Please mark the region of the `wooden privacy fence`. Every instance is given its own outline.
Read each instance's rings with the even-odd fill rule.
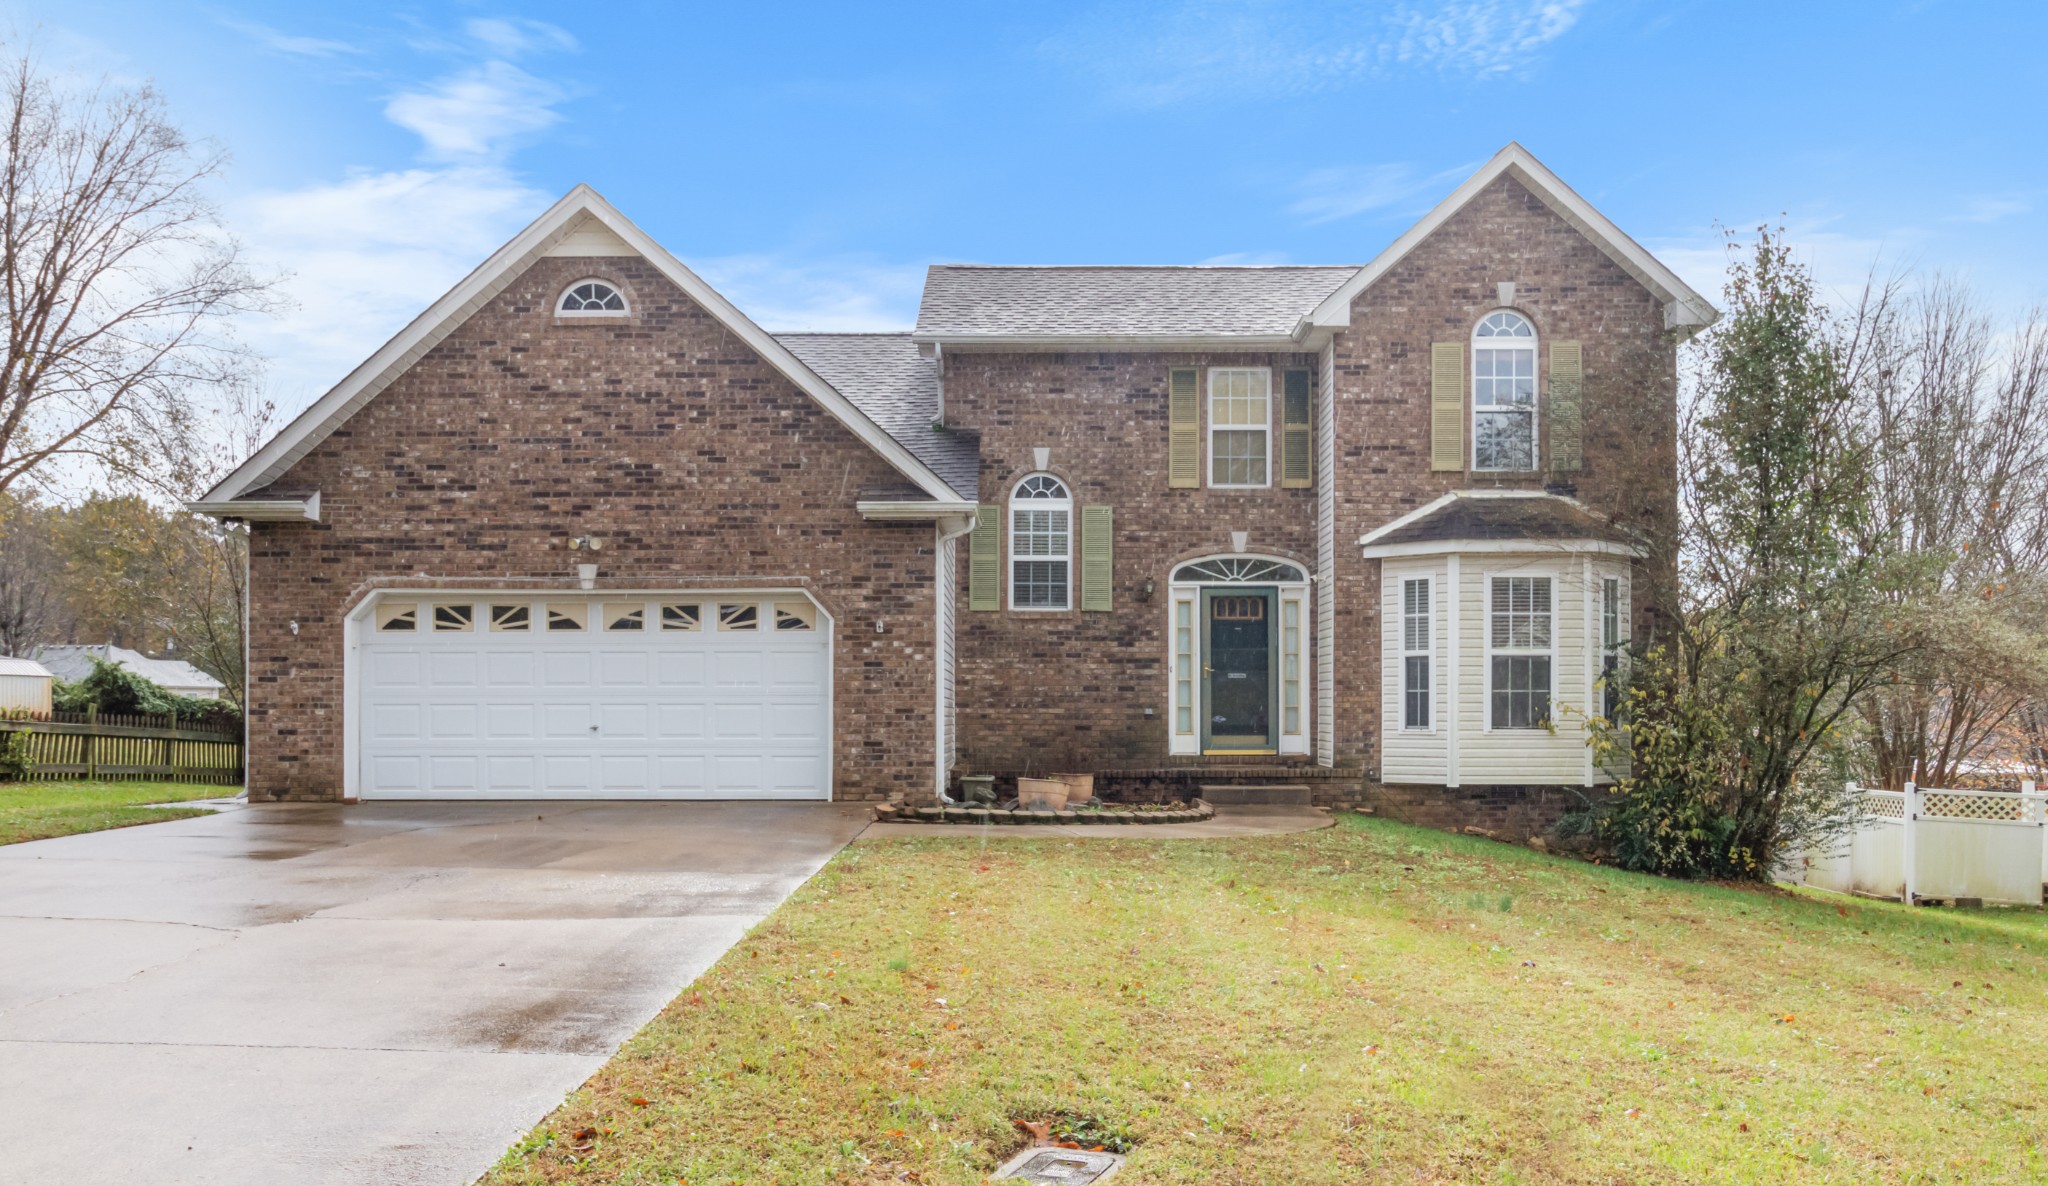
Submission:
[[[143,779],[240,785],[243,779],[243,744],[240,735],[184,726],[174,717],[58,713],[24,719],[0,719],[0,734],[27,733],[33,779]]]

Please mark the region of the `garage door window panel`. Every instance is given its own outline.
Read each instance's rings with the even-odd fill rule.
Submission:
[[[624,632],[643,631],[645,624],[645,605],[637,603],[609,604],[604,609],[605,629],[609,632]]]
[[[583,631],[586,627],[588,610],[587,604],[580,603],[551,603],[547,605],[547,625],[550,632],[560,631],[565,632]]]
[[[467,632],[472,630],[474,625],[474,606],[469,604],[435,604],[433,618],[434,630],[438,632]]]
[[[662,631],[681,632],[694,632],[701,630],[701,611],[698,603],[664,603],[661,608],[661,627]]]
[[[384,602],[377,607],[377,630],[385,632],[410,632],[417,630],[417,604],[407,602]]]
[[[753,604],[726,603],[720,606],[718,628],[722,632],[751,632],[758,630],[759,618],[759,607]]]
[[[523,604],[497,604],[490,607],[490,629],[495,632],[524,632],[530,630],[532,617],[530,606]]]

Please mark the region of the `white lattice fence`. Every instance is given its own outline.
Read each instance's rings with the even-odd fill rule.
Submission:
[[[1919,788],[1909,783],[1903,792],[1858,787],[1859,817],[1852,831],[1831,851],[1808,856],[1805,882],[1821,888],[1910,901],[1933,899],[1976,899],[1988,902],[2041,905],[2048,874],[2048,801],[2030,781],[2018,792]]]

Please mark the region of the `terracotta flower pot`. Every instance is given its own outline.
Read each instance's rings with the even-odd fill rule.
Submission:
[[[1068,800],[1069,791],[1068,784],[1057,779],[1047,778],[1018,777],[1018,797],[1020,810],[1058,810],[1064,808]]]
[[[1093,801],[1093,784],[1095,775],[1086,773],[1064,773],[1054,775],[1053,778],[1066,784],[1069,789],[1067,801],[1070,806]]]

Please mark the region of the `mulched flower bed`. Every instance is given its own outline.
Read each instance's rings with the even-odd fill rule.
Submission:
[[[1122,825],[1186,823],[1207,820],[1215,816],[1214,808],[1200,799],[1181,804],[1092,804],[1059,810],[1019,810],[1014,804],[904,808],[887,804],[874,808],[877,821],[943,824],[986,824],[1005,825],[1028,824]]]

